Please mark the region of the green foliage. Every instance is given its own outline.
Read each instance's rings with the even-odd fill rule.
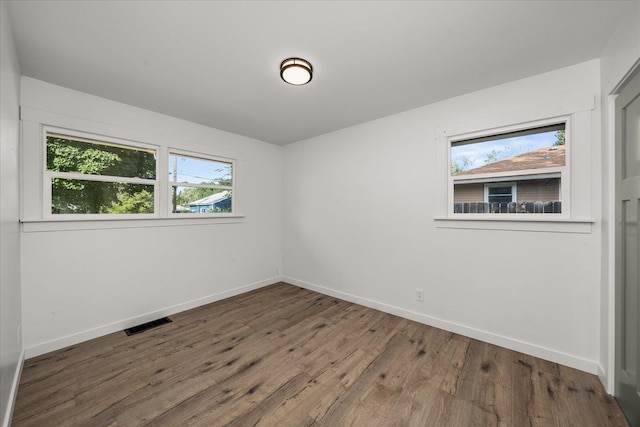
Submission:
[[[185,206],[192,202],[209,196],[220,192],[225,190],[215,189],[191,187],[184,189],[181,193],[177,195],[177,204]]]
[[[466,157],[461,158],[461,164],[457,162],[454,162],[451,166],[451,174],[454,175],[461,173],[469,169],[472,164],[472,161]]]
[[[565,145],[565,130],[559,130],[555,132],[556,140],[554,143],[554,146],[558,146]]]
[[[155,179],[155,158],[153,153],[124,147],[48,136],[47,141],[47,169],[51,171],[118,177],[132,177],[150,179]],[[103,213],[153,213],[153,187],[148,185],[74,179],[68,178],[53,178],[52,183],[52,213],[92,214]]]
[[[111,207],[107,209],[107,213],[115,214],[136,213],[154,213],[154,194],[146,190],[141,191],[133,194],[122,192],[118,193],[117,197],[118,201],[117,202],[112,202]]]
[[[488,164],[496,162],[498,160],[498,156],[499,152],[497,152],[494,148],[487,156],[484,162],[485,165]]]
[[[454,175],[464,172],[470,169],[473,165],[473,161],[466,157],[462,157],[461,162],[454,162],[451,166],[451,174]],[[496,151],[498,150],[493,149],[490,153],[489,152],[484,160],[484,165],[489,164],[500,160],[501,156],[505,154],[503,150]]]
[[[95,181],[54,178],[52,181],[52,213],[61,214],[100,213],[105,213],[105,207],[109,204],[109,194],[117,195],[117,188],[115,183],[106,183]]]

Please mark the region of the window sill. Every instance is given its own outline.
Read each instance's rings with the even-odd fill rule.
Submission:
[[[567,233],[590,234],[594,223],[592,220],[584,220],[553,218],[533,218],[528,215],[524,218],[517,214],[507,217],[503,216],[507,214],[495,214],[501,217],[487,216],[491,214],[464,214],[464,217],[435,217],[436,228],[461,229],[495,230],[516,231],[539,232]]]
[[[24,233],[33,232],[64,231],[110,229],[133,228],[158,227],[192,226],[241,223],[245,220],[245,215],[232,215],[234,216],[177,218],[178,217],[164,218],[157,218],[123,219],[115,218],[90,219],[38,220],[20,220],[21,228]]]

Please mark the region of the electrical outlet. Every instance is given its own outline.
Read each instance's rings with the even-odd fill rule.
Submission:
[[[416,289],[416,301],[423,302],[424,302],[424,290],[422,289]]]

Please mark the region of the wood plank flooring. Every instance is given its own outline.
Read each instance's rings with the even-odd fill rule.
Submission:
[[[615,400],[606,394],[596,376],[293,286],[281,283],[171,316],[173,322],[134,336],[119,332],[25,361],[12,422],[14,426],[436,426],[628,426]]]

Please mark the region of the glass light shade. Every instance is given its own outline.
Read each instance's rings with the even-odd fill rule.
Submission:
[[[283,61],[280,67],[281,71],[280,74],[282,79],[286,82],[293,85],[303,85],[308,83],[312,78],[312,72],[313,70],[311,65],[308,61],[298,58],[290,58]]]

